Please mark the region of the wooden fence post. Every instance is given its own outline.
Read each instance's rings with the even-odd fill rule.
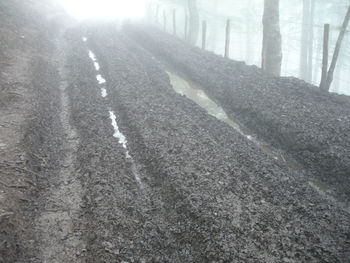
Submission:
[[[185,18],[185,22],[184,33],[184,39],[187,40],[188,26],[188,17],[186,14]]]
[[[225,58],[229,58],[230,43],[230,39],[231,23],[229,19],[228,18],[226,25],[226,30],[225,47],[225,51],[224,56]]]
[[[173,33],[176,37],[176,9],[173,9]]]
[[[163,23],[165,33],[166,31],[166,22],[167,24],[166,17],[166,12],[167,11],[163,10]]]
[[[203,20],[202,23],[202,49],[205,50],[206,48],[206,33],[207,25],[205,20]]]
[[[326,91],[328,65],[329,44],[329,37],[330,25],[325,23],[324,28],[323,46],[323,50],[322,69],[322,73],[320,85],[320,89],[323,91]]]

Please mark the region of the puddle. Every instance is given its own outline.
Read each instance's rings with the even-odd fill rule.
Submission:
[[[113,111],[109,111],[111,122],[112,120],[112,125],[114,129],[114,133],[113,136],[118,139],[119,145],[120,143],[125,150],[125,155],[126,159],[130,160],[131,164],[131,171],[134,176],[135,179],[139,185],[142,190],[144,187],[140,177],[137,171],[136,165],[134,160],[130,154],[129,153],[127,145],[127,140],[123,133],[120,132],[116,119],[116,115],[115,114]]]
[[[96,56],[93,52],[89,50],[89,56],[92,61],[93,61],[94,65],[96,71],[99,71],[100,70],[100,66],[98,62],[97,61]]]
[[[104,99],[107,95],[107,90],[105,88],[101,88],[101,95]]]
[[[231,118],[229,118],[225,111],[212,100],[210,99],[199,85],[191,81],[169,69],[169,67],[165,67],[166,72],[169,76],[171,84],[175,91],[180,94],[185,96],[206,110],[211,115],[224,122],[233,128],[248,139],[256,144],[265,152],[273,156],[277,160],[281,161],[287,164],[291,168],[295,170],[301,170],[301,167],[291,160],[286,159],[285,157],[276,150],[269,146],[261,142],[251,134],[249,130]]]
[[[170,78],[171,83],[175,91],[180,94],[185,96],[203,108],[207,110],[208,114],[209,114],[223,121],[243,135],[250,140],[254,141],[255,140],[251,134],[247,133],[247,129],[244,128],[236,122],[229,118],[225,111],[207,96],[205,92],[196,84],[190,81],[183,78],[169,70],[166,71]]]
[[[100,70],[100,66],[98,62],[94,62],[94,66],[97,72],[98,71]]]
[[[89,56],[92,61],[95,62],[97,61],[95,54],[90,50],[89,51]]]
[[[93,61],[96,72],[100,70],[100,66],[98,62],[95,54],[90,50],[89,51],[89,56],[92,61]],[[96,77],[98,84],[102,84],[106,83],[106,80],[103,78],[101,74],[97,74]],[[108,94],[107,93],[107,90],[104,88],[101,88],[101,95],[104,99]]]
[[[109,114],[110,114],[110,118],[112,121],[112,125],[114,129],[114,133],[113,136],[118,139],[119,143],[123,146],[123,148],[127,150],[127,142],[126,138],[120,131],[116,121],[116,116],[114,112],[112,111],[110,111]],[[128,152],[127,153],[128,155]]]
[[[106,83],[106,80],[100,75],[102,74],[98,74],[97,76],[96,74],[96,78],[98,82],[98,84],[102,84]]]

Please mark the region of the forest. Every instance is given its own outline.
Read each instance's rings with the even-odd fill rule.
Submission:
[[[297,77],[318,86],[321,84],[324,35],[324,24],[329,24],[328,56],[329,66],[331,62],[339,35],[343,27],[345,31],[334,70],[333,79],[329,91],[334,93],[350,95],[350,44],[349,29],[344,24],[350,2],[345,0],[335,0],[331,1],[321,0],[285,0],[281,1],[273,0],[239,0],[235,1],[225,0],[196,0],[192,1],[182,0],[159,0],[149,3],[148,18],[152,23],[164,28],[164,21],[166,25],[166,29],[169,33],[173,33],[173,18],[175,9],[178,36],[183,38],[186,25],[186,18],[194,17],[191,21],[195,28],[196,45],[201,46],[202,21],[206,21],[206,49],[215,53],[224,55],[226,38],[227,20],[230,20],[230,58],[244,62],[250,65],[262,66],[263,32],[263,25],[264,5],[273,6],[278,13],[272,15],[275,19],[275,28],[277,36],[281,34],[281,40],[273,40],[273,49],[272,53],[276,54],[276,50],[280,50],[277,60],[281,60],[279,68],[280,75]],[[189,25],[188,30],[192,30]]]

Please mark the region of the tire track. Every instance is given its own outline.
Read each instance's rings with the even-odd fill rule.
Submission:
[[[62,146],[63,158],[60,165],[60,169],[57,178],[52,178],[48,192],[46,195],[45,206],[38,219],[37,231],[39,233],[41,261],[45,262],[83,262],[80,256],[85,250],[85,246],[82,237],[80,218],[82,202],[82,188],[75,169],[76,163],[76,152],[78,148],[79,140],[76,130],[70,123],[70,105],[67,90],[67,75],[65,72],[65,60],[66,56],[59,40],[55,43],[59,49],[55,56],[58,62],[59,75],[61,76],[59,88],[61,95],[60,99],[61,109],[59,116],[63,131]]]

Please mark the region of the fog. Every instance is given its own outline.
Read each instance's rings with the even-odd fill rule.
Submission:
[[[282,56],[281,75],[298,77],[318,86],[321,80],[323,31],[324,24],[330,23],[329,52],[329,61],[331,61],[336,42],[350,1],[340,0],[284,0],[279,2],[280,27],[282,39]],[[206,20],[207,27],[206,49],[223,56],[225,48],[225,30],[227,18],[231,20],[231,30],[230,59],[245,61],[247,64],[261,66],[261,57],[263,37],[263,27],[262,20],[264,9],[264,0],[196,0],[199,17],[199,35],[197,39],[197,46],[201,46],[201,21]],[[157,0],[148,4],[148,21],[164,30],[164,15],[166,23],[166,31],[173,34],[173,10],[176,10],[176,35],[184,39],[185,17],[189,15],[188,0]],[[342,44],[334,73],[333,81],[329,91],[337,93],[350,95],[350,64],[349,60],[350,52],[350,46],[349,29],[347,29]]]
[[[147,4],[150,1],[142,0],[127,0],[129,1],[117,0],[59,0],[60,4],[65,8],[68,13],[78,20],[95,19],[132,19],[144,17]]]

